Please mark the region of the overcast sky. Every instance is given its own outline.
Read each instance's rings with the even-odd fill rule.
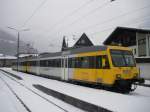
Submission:
[[[10,33],[16,37],[16,32],[12,31],[5,27],[10,26],[19,29],[29,28],[31,31],[21,32],[21,40],[27,42],[31,42],[34,46],[36,48],[41,52],[50,51],[54,52],[55,51],[59,51],[63,37],[63,36],[67,36],[66,37],[71,44],[73,43],[73,38],[79,38],[84,31],[95,45],[100,45],[117,26],[135,27],[138,28],[150,28],[150,0],[117,0],[111,3],[110,0],[0,0],[0,28]],[[43,4],[39,6],[42,2]]]

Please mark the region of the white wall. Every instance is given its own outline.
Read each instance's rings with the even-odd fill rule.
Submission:
[[[129,46],[130,49],[132,49],[133,53],[134,56],[137,57],[137,46],[136,45],[134,46]],[[134,51],[134,50],[136,50],[136,55]]]
[[[148,79],[150,79],[150,63],[137,63],[137,65],[140,69],[141,73],[141,77]]]

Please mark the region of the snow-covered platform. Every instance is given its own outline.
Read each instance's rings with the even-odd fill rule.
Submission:
[[[21,83],[32,89],[40,94],[44,95],[44,96],[49,98],[50,96],[37,89],[32,86],[35,85],[41,85],[52,90],[58,91],[60,93],[65,94],[71,97],[79,99],[83,101],[91,103],[91,104],[99,106],[112,111],[123,112],[142,112],[140,111],[149,112],[150,110],[150,88],[148,87],[138,86],[138,88],[133,92],[129,94],[124,94],[116,93],[99,89],[94,89],[77,85],[75,85],[58,81],[44,78],[35,76],[28,74],[14,71],[10,69],[3,69],[18,76],[22,78],[24,80],[17,80]],[[6,79],[8,78],[3,75],[0,75],[1,76]],[[75,109],[72,110],[78,111],[75,107],[71,107]],[[57,99],[53,98],[56,100],[59,100]],[[66,107],[67,103],[66,105],[63,107]]]

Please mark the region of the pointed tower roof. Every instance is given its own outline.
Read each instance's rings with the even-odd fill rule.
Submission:
[[[77,48],[78,47],[91,46],[95,45],[91,42],[91,41],[84,32],[81,37],[79,39],[74,45],[73,47]]]
[[[67,47],[66,40],[65,39],[65,35],[63,38],[62,47],[61,51],[64,51]]]

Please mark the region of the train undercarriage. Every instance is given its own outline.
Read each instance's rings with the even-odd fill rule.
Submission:
[[[124,93],[128,93],[135,90],[137,88],[137,84],[138,85],[142,83],[144,83],[144,79],[142,78],[138,79],[122,80],[122,79],[116,81],[113,87],[113,89],[117,91],[118,92]]]

